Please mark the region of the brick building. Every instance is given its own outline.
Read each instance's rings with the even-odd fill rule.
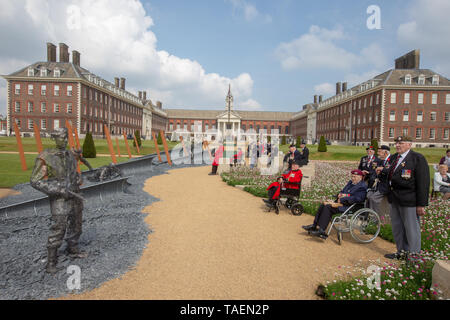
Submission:
[[[136,130],[149,133],[152,129],[152,115],[156,107],[141,92],[138,97],[125,89],[125,78],[115,78],[114,84],[109,82],[81,67],[80,62],[80,53],[72,50],[72,62],[69,61],[69,55],[68,46],[63,43],[59,43],[59,61],[56,61],[56,46],[47,42],[47,61],[35,63],[9,75],[3,76],[7,81],[7,127],[8,135],[12,130],[12,120],[17,123],[22,133],[34,133],[33,126],[38,124],[41,133],[45,134],[60,127],[64,127],[67,119],[78,131],[82,137],[87,131],[92,132],[94,136],[104,137],[104,124],[108,127],[112,135],[133,134]],[[156,115],[162,112],[157,110]]]
[[[395,68],[387,71],[348,90],[346,82],[336,84],[336,95],[325,100],[310,105],[317,110],[309,109],[317,115],[316,128],[316,137],[322,136],[336,143],[341,143],[361,145],[369,145],[372,139],[378,139],[379,143],[393,144],[395,136],[402,135],[410,135],[414,140],[413,145],[419,147],[433,146],[440,147],[449,147],[450,113],[450,82],[447,78],[428,69],[420,69],[420,53],[417,49],[395,60]],[[293,117],[292,124],[295,131],[294,135],[304,135],[304,125],[307,114],[303,109]]]

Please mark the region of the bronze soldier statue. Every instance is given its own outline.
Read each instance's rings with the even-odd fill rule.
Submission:
[[[57,251],[62,243],[67,230],[67,234],[66,238],[67,246],[66,253],[72,258],[83,258],[87,257],[87,253],[80,251],[78,247],[78,240],[82,232],[82,221],[83,199],[79,194],[81,182],[81,174],[77,172],[77,160],[80,157],[72,151],[66,149],[68,140],[68,132],[67,128],[61,128],[55,131],[51,136],[56,143],[56,149],[47,149],[40,153],[37,157],[30,181],[32,186],[36,189],[48,195],[50,200],[51,218],[53,223],[51,227],[47,245],[48,255],[48,259],[46,271],[53,274],[57,272]]]

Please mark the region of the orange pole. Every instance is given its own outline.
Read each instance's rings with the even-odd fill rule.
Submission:
[[[136,136],[134,133],[134,139],[138,154],[140,154],[140,151],[139,146],[137,142]]]
[[[114,149],[112,143],[110,135],[108,128],[106,124],[104,124],[104,129],[106,136],[108,144],[109,149],[113,163],[116,164],[117,162],[115,155]]]
[[[128,143],[127,138],[125,132],[123,132],[123,136],[124,136],[125,143],[129,157],[130,160],[132,156],[131,157],[131,153]]]
[[[166,141],[164,132],[161,129],[160,132],[162,139],[166,155],[167,159],[168,162],[171,167],[172,165],[172,164],[169,153],[168,148],[167,141]]]
[[[80,144],[78,133],[77,129],[78,128],[74,127],[74,132],[75,138],[77,149],[81,149]]]
[[[66,118],[66,126],[68,130],[68,139],[69,145],[71,149],[75,149],[75,147],[73,135],[72,128],[68,120]],[[80,173],[81,171],[80,164],[79,166],[79,162],[77,159],[77,172]]]
[[[17,143],[19,151],[20,158],[22,166],[22,170],[25,171],[27,170],[26,162],[24,152],[22,143],[19,129],[17,125],[18,124],[14,122],[14,127],[16,138]]]
[[[43,150],[42,142],[41,142],[39,126],[37,125],[32,126],[34,127],[35,138],[38,152],[41,153]]]
[[[117,136],[115,137],[118,153],[118,157],[121,157],[119,145],[118,137]]]
[[[152,136],[154,141],[156,150],[158,157],[159,161],[162,162],[162,159],[161,158],[159,149],[157,139],[154,132],[152,132]]]

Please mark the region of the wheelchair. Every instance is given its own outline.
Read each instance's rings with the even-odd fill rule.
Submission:
[[[281,185],[280,195],[278,199],[277,198],[274,207],[269,208],[268,212],[274,209],[276,214],[279,214],[280,207],[285,206],[289,210],[290,210],[293,215],[298,216],[303,215],[304,209],[302,205],[299,201],[301,189],[301,183],[290,183],[289,184],[299,185],[299,189],[286,188]]]
[[[341,245],[344,232],[350,232],[351,236],[359,243],[369,243],[376,239],[381,229],[381,220],[377,212],[367,207],[366,206],[366,201],[352,204],[345,212],[334,216],[331,224],[328,229],[327,235],[329,236],[333,227],[336,231],[339,245]]]

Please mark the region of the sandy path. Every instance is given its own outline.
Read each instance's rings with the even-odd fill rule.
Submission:
[[[208,176],[209,167],[200,167],[172,170],[169,174],[150,178],[145,185],[145,190],[162,200],[144,208],[149,214],[145,220],[154,231],[149,237],[149,243],[136,267],[118,279],[111,280],[95,290],[79,295],[65,297],[71,299],[316,299],[314,292],[319,282],[334,279],[333,272],[341,265],[354,266],[360,260],[377,259],[394,249],[394,245],[379,238],[370,245],[355,244],[347,233],[342,246],[337,245],[334,235],[325,242],[308,236],[299,226],[311,223],[313,219],[310,215],[292,216],[284,208],[278,216],[265,210],[261,199],[222,183],[220,176]]]

